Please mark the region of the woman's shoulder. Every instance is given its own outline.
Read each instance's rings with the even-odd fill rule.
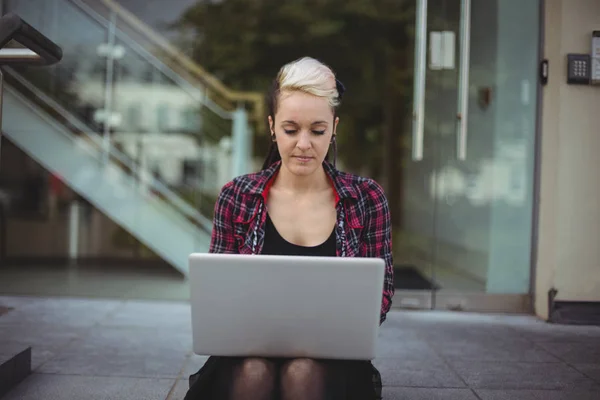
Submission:
[[[241,193],[260,193],[268,181],[268,174],[263,171],[245,174],[236,177],[224,184],[221,189],[221,197],[226,196],[237,195]]]
[[[337,180],[340,186],[347,190],[356,197],[377,202],[387,202],[385,191],[383,188],[375,179],[343,171],[337,171]]]

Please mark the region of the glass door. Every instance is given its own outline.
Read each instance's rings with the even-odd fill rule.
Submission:
[[[435,308],[435,294],[440,288],[437,279],[437,224],[439,209],[439,190],[440,182],[438,173],[442,164],[442,153],[445,142],[453,133],[455,96],[457,84],[458,62],[456,45],[460,21],[460,3],[455,0],[416,0],[414,33],[415,39],[414,53],[412,122],[409,146],[405,146],[402,188],[402,196],[399,209],[402,221],[396,227],[400,233],[394,243],[396,262],[396,291],[395,304],[403,307],[420,308]]]
[[[398,284],[395,304],[407,307],[489,311],[527,311],[529,306],[532,236],[533,229],[534,167],[536,134],[539,45],[539,1],[524,2],[492,0],[483,4],[469,0],[416,0],[412,136],[406,154],[402,190],[400,236],[393,245],[398,251],[397,281],[411,278],[420,284]]]

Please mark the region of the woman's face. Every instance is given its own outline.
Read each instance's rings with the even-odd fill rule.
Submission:
[[[326,99],[301,92],[283,92],[279,95],[277,112],[274,119],[269,115],[269,122],[271,129],[271,133],[275,138],[282,161],[282,165],[295,175],[304,176],[310,175],[320,167],[327,153],[332,137],[335,133],[339,118],[334,119],[333,111]]]

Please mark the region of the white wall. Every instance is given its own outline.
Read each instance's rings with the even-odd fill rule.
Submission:
[[[536,313],[543,318],[548,318],[547,292],[552,288],[557,288],[557,300],[586,301],[600,301],[600,178],[600,86],[579,86],[566,84],[566,57],[568,53],[591,53],[591,31],[600,29],[600,0],[546,0],[544,57],[550,61],[550,72],[548,85],[543,89],[542,145],[538,251],[538,259],[536,267]]]

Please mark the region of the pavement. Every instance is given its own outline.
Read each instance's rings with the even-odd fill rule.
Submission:
[[[530,316],[518,315],[489,315],[453,312],[393,310],[381,330],[376,366],[381,370],[384,384],[384,399],[443,400],[600,400],[600,327],[551,325]],[[0,317],[0,356],[28,345],[32,347],[32,374],[4,396],[1,400],[72,400],[77,399],[96,400],[166,400],[183,399],[187,389],[187,378],[203,364],[205,358],[192,354],[191,346],[190,306],[185,302],[85,299],[48,297],[0,296],[0,306],[13,308]]]

